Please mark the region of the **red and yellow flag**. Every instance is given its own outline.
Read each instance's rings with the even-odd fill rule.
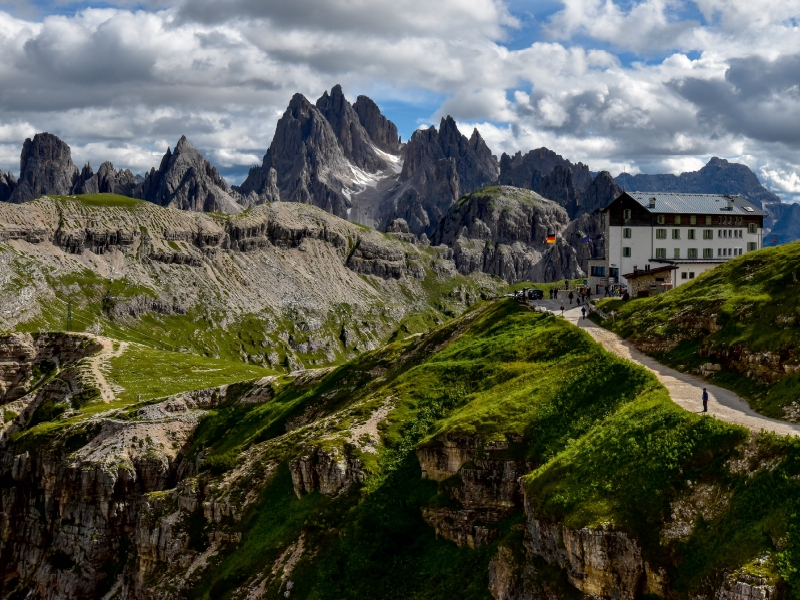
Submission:
[[[556,241],[556,236],[554,235],[548,235],[546,239],[546,242],[549,244],[554,244]]]

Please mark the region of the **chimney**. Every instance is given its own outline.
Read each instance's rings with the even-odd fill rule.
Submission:
[[[656,199],[655,197],[651,197],[649,200],[649,208],[655,208],[656,204]]]

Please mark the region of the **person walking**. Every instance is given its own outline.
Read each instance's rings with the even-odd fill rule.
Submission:
[[[563,317],[565,308],[562,301],[560,308],[561,312],[561,316]]]
[[[571,290],[568,296],[570,305],[571,305],[574,297],[573,291],[572,293]]]
[[[586,316],[586,307],[584,306],[581,308],[582,316],[585,320]]]
[[[708,411],[708,402],[709,396],[706,388],[703,388],[702,398],[703,408],[703,413],[707,413]]]

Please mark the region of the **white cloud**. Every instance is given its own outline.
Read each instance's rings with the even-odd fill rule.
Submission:
[[[21,141],[35,131],[50,130],[71,144],[76,163],[107,160],[139,172],[157,164],[165,148],[184,134],[219,167],[235,169],[258,163],[292,94],[299,91],[313,100],[337,82],[349,93],[379,91],[382,96],[414,103],[420,98],[444,98],[439,108],[418,116],[420,125],[451,113],[469,132],[475,123],[496,154],[547,146],[594,169],[634,172],[694,170],[706,156],[747,156],[764,179],[789,194],[796,169],[791,159],[800,146],[800,37],[796,23],[800,10],[797,0],[697,0],[645,0],[623,3],[610,0],[563,0],[563,6],[543,26],[548,38],[511,51],[502,42],[521,25],[500,0],[330,0],[235,0],[220,2],[209,0],[152,0],[143,11],[135,0],[118,0],[68,16],[18,17],[0,13],[0,168],[17,170]],[[681,18],[694,7],[704,18]],[[627,62],[632,52],[640,62]]]

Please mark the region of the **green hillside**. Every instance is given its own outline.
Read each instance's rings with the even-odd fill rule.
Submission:
[[[800,400],[800,286],[800,241],[742,255],[665,294],[643,299],[603,301],[598,305],[604,310],[617,312],[612,324],[610,319],[602,324],[612,329],[664,363],[683,371],[696,371],[705,363],[721,364],[723,371],[709,374],[709,381],[733,389],[748,399],[755,410],[772,417],[784,417],[783,406]]]
[[[422,509],[445,506],[459,510],[457,489],[464,484],[458,474],[438,484],[422,479],[415,448],[436,448],[448,434],[479,440],[479,447],[514,439],[501,456],[532,469],[522,484],[539,517],[573,527],[615,527],[636,537],[650,561],[667,570],[679,595],[701,592],[723,567],[793,578],[795,540],[787,525],[799,490],[800,448],[796,443],[766,437],[749,441],[745,430],[680,410],[648,371],[608,354],[585,333],[555,317],[525,311],[512,301],[487,305],[425,337],[405,339],[344,365],[310,388],[290,386],[264,405],[225,405],[212,412],[198,432],[193,452],[205,447],[212,480],[241,462],[243,456],[261,456],[257,463],[279,465],[263,489],[260,501],[234,529],[243,535],[199,580],[192,595],[204,598],[227,598],[301,535],[315,551],[296,566],[292,598],[487,598],[487,564],[500,545],[523,553],[518,525],[526,520],[519,505],[499,525],[499,539],[474,551],[437,537],[421,517]],[[316,492],[296,499],[285,463],[311,444],[356,454],[365,464],[368,478],[345,494],[329,498]],[[700,483],[719,490],[726,503],[683,540],[661,541],[658,528],[669,519],[670,504]],[[347,429],[362,421],[388,397],[397,401],[384,427],[378,455],[370,455],[347,444]],[[753,454],[778,466],[757,475],[730,470],[730,461]],[[323,426],[302,434],[284,433],[286,422],[312,408]],[[570,587],[559,570],[543,569],[537,577],[568,595]],[[211,523],[201,524],[203,536],[216,529]]]

